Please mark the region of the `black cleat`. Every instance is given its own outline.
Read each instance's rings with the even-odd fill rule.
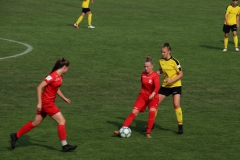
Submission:
[[[76,144],[75,146],[72,146],[68,144],[64,146],[62,146],[62,151],[64,152],[68,152],[77,148]]]
[[[178,132],[176,133],[180,134],[183,134],[183,126],[182,125],[178,125]]]
[[[146,127],[142,129],[142,132],[147,132],[147,127]],[[152,129],[153,130],[155,126],[155,124],[153,124]]]
[[[15,147],[15,144],[18,139],[16,135],[16,133],[12,133],[10,134],[11,142],[11,146],[14,150]]]

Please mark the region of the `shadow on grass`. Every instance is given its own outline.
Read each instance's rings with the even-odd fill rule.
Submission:
[[[138,132],[144,135],[146,135],[144,134],[146,133],[141,131],[145,128],[143,127],[146,127],[147,121],[139,120],[136,118],[133,121],[133,123],[136,123],[136,126],[132,126],[130,125],[131,130]],[[123,123],[125,120],[125,118],[123,117],[115,117],[122,120],[122,123],[115,122],[111,121],[107,121],[107,123],[111,124],[117,127],[116,131],[117,130],[121,128]],[[154,130],[159,129],[159,130],[168,131],[172,132],[177,133],[176,131],[170,129],[164,128],[159,125],[155,123],[155,126],[153,130],[151,131],[154,132]],[[115,137],[117,136],[113,136],[111,137]]]
[[[221,50],[224,48],[222,47],[218,47],[209,45],[199,45],[202,47],[208,49]],[[229,41],[228,44],[232,45],[235,43],[233,41]],[[220,40],[220,42],[222,45],[223,46],[223,40]]]
[[[60,151],[60,150],[47,145],[35,143],[36,142],[47,142],[45,141],[35,139],[31,139],[30,136],[26,135],[22,135],[18,140],[16,143],[15,148],[15,149],[19,147],[32,146],[37,146],[49,149],[49,150],[53,150]],[[11,142],[9,139],[9,147],[5,147],[9,150],[14,150],[11,147]]]
[[[224,48],[214,46],[206,45],[199,45],[204,48],[218,50],[222,50]]]

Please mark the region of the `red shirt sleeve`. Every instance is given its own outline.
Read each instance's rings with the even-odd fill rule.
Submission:
[[[51,74],[44,78],[44,81],[48,84],[54,81],[55,79],[55,77],[53,73],[51,73]]]
[[[160,88],[160,81],[159,76],[156,72],[156,74],[153,79],[154,83],[154,87],[155,86],[153,93],[154,92],[157,94]]]

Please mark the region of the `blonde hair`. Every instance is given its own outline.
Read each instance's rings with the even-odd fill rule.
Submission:
[[[145,62],[150,62],[153,66],[153,61],[151,57],[148,55],[147,56]]]

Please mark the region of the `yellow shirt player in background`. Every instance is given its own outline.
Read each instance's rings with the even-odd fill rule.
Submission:
[[[233,34],[233,38],[235,47],[235,51],[239,52],[238,44],[237,29],[239,26],[239,15],[240,7],[238,5],[238,0],[232,0],[232,4],[228,5],[226,9],[225,15],[225,19],[223,27],[223,31],[225,34],[224,43],[224,47],[223,51],[225,52],[227,51],[228,43],[228,39],[230,30],[230,28]]]
[[[95,28],[95,27],[91,25],[92,18],[92,14],[90,9],[89,6],[90,0],[82,0],[82,14],[78,19],[76,23],[74,25],[75,28],[79,28],[78,26],[79,24],[83,19],[87,12],[88,16],[88,28],[92,29]],[[95,0],[91,0],[92,4],[94,1]]]

